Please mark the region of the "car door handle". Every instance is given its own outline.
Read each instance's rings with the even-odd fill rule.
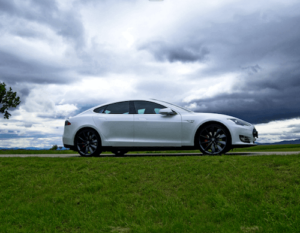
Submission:
[[[139,120],[143,121],[147,121],[147,119],[145,118],[139,118]]]

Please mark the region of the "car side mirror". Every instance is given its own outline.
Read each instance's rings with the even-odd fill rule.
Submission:
[[[175,113],[169,108],[163,108],[165,109],[160,109],[159,114],[166,115],[175,115]]]

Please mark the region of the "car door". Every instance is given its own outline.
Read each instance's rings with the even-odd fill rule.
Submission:
[[[159,110],[167,107],[153,102],[145,101],[133,101],[135,110],[134,119],[134,146],[143,147],[149,146],[150,147],[173,147],[181,146],[181,114],[169,115],[165,115],[159,114]]]
[[[130,111],[129,100],[124,102],[120,102],[112,104],[102,107],[97,110],[98,115],[94,117],[95,123],[101,134],[102,138],[102,146],[113,146],[117,147],[128,146],[132,146],[133,144],[133,112]]]

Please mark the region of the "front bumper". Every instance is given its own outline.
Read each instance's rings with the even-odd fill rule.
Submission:
[[[254,138],[258,138],[258,132],[254,126],[253,131],[253,136]]]
[[[257,145],[255,143],[257,136],[258,138],[258,133],[254,126],[243,126],[235,125],[231,127],[232,142],[232,146],[235,147],[242,147],[253,146]]]

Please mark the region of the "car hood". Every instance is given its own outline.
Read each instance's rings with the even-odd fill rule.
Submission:
[[[242,119],[235,117],[227,115],[214,113],[194,113],[197,115],[202,117],[209,118],[212,120],[220,120],[235,119],[241,120],[251,125],[253,125],[253,124],[246,121]]]
[[[196,115],[204,117],[202,116],[204,116],[216,118],[221,119],[234,118],[238,119],[238,118],[231,116],[222,114],[212,113],[193,113]]]

